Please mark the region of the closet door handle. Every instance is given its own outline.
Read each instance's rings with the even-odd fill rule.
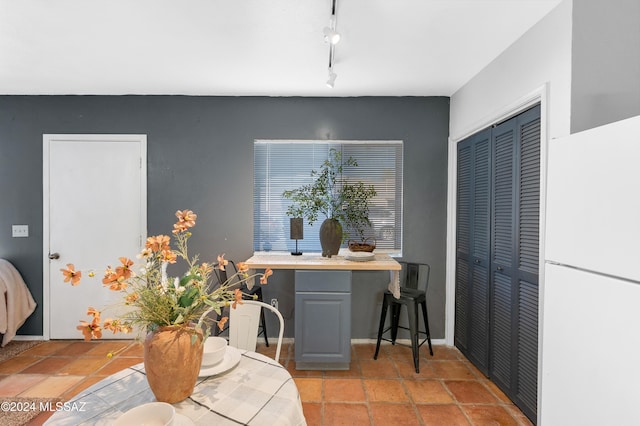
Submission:
[[[495,269],[497,269],[497,271],[503,271],[503,268],[499,266]]]
[[[479,259],[475,259],[474,263],[476,264],[480,264],[481,262],[481,260]]]

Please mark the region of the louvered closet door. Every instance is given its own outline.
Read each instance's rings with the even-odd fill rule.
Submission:
[[[495,127],[492,133],[493,175],[491,241],[491,300],[490,339],[491,343],[489,376],[522,410],[531,419],[535,422],[537,409],[538,303],[540,160],[540,110],[539,105]]]
[[[538,345],[539,257],[540,186],[540,108],[539,106],[521,115],[518,122],[519,146],[518,217],[518,234],[516,279],[518,292],[517,339],[517,377],[513,382],[513,394],[522,410],[535,422],[537,409]]]
[[[485,131],[475,135],[458,145],[457,225],[456,294],[456,329],[455,334],[456,346],[481,370],[487,375],[488,370],[489,336],[488,330],[489,318],[489,273],[490,209],[490,131]]]
[[[513,342],[513,325],[512,314],[514,307],[514,296],[512,279],[513,275],[512,266],[516,247],[515,228],[515,173],[516,166],[514,157],[516,134],[516,120],[510,120],[493,129],[492,135],[493,155],[493,200],[491,270],[491,324],[490,328],[492,352],[490,363],[490,377],[503,389],[511,389]]]

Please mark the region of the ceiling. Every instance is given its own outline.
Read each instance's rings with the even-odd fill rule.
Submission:
[[[337,29],[343,37],[335,49],[334,68],[337,78],[333,89],[327,87],[329,47],[324,41],[322,30],[329,22],[332,0],[0,0],[0,94],[169,94],[251,96],[450,96],[561,1],[555,0],[337,0]]]

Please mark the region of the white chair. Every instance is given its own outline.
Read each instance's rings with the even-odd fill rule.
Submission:
[[[251,300],[243,300],[241,305],[239,302],[234,310],[232,307],[229,311],[229,345],[241,349],[255,351],[257,346],[258,328],[260,323],[261,309],[269,309],[275,313],[279,320],[280,325],[275,357],[275,361],[279,362],[281,347],[283,339],[284,327],[284,320],[280,312],[274,307],[263,302]]]

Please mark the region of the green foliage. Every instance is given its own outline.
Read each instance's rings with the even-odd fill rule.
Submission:
[[[338,219],[345,230],[351,228],[356,230],[362,239],[364,236],[364,230],[371,225],[368,217],[369,213],[369,201],[377,194],[373,185],[366,185],[360,181],[352,182],[342,174],[345,167],[358,167],[357,161],[351,157],[343,161],[341,152],[331,148],[328,160],[324,161],[319,170],[313,170],[310,175],[315,178],[314,182],[293,190],[283,191],[283,197],[293,201],[285,213],[291,217],[303,217],[310,225],[318,220],[319,215],[329,218]]]

